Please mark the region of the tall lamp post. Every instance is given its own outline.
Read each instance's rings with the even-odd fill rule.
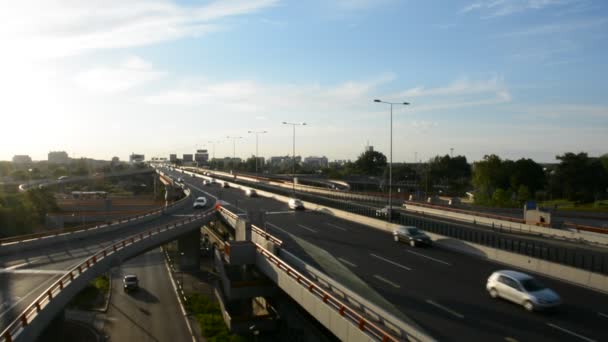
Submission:
[[[209,144],[212,144],[212,159],[215,159],[215,145],[216,143],[220,143],[220,141],[208,141]]]
[[[240,136],[227,136],[228,139],[232,139],[233,143],[233,151],[232,166],[234,166],[235,160],[236,159],[235,152],[235,148],[236,140],[244,138]]]
[[[387,104],[390,105],[390,142],[389,177],[389,196],[388,201],[389,207],[388,218],[389,224],[392,220],[392,166],[393,144],[393,137],[392,139],[393,131],[393,105],[408,105],[411,103],[405,102],[388,102],[377,99],[375,99],[374,102]]]
[[[268,132],[266,131],[248,131],[248,133],[253,134],[255,134],[256,138],[256,147],[255,166],[255,172],[257,175],[258,171],[258,149],[258,140],[259,134],[264,134]]]
[[[293,144],[292,151],[293,155],[292,160],[292,178],[293,192],[295,198],[295,130],[296,126],[305,126],[306,124],[305,122],[297,123],[283,122],[284,125],[291,125],[293,129]]]

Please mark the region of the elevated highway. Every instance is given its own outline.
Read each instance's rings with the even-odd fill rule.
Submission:
[[[450,244],[465,248],[473,248],[452,239],[444,239],[446,243],[438,243],[439,248],[413,249],[393,242],[388,232],[338,217],[331,209],[297,212],[290,211],[280,195],[268,195],[277,199],[263,197],[253,198],[246,197],[241,189],[223,189],[216,185],[205,186],[200,179],[173,173],[183,178],[190,188],[203,190],[237,207],[237,212],[250,218],[253,223],[273,234],[283,241],[282,248],[306,263],[318,269],[389,312],[415,322],[440,340],[462,340],[483,341],[494,340],[545,341],[568,340],[600,341],[605,337],[604,327],[608,319],[604,304],[608,299],[607,294],[538,274],[539,278],[563,297],[564,305],[555,313],[526,313],[518,306],[490,299],[484,288],[486,279],[493,270],[515,267],[441,246]]]

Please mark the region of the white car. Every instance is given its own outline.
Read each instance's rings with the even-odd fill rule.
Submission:
[[[257,197],[257,193],[255,189],[254,189],[249,188],[245,190],[245,195],[249,197]]]
[[[302,201],[298,199],[294,198],[290,198],[288,202],[288,207],[293,210],[305,210],[304,205]]]
[[[204,208],[207,204],[207,199],[204,197],[197,197],[193,205],[194,210],[195,209]]]
[[[486,289],[492,298],[496,298],[500,297],[523,306],[528,311],[532,311],[544,309],[555,308],[561,304],[561,298],[557,293],[541,284],[538,280],[531,276],[521,272],[509,270],[501,270],[493,273],[487,280]]]

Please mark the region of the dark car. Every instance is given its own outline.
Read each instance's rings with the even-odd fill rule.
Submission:
[[[139,288],[138,279],[136,275],[132,274],[129,274],[124,276],[123,281],[123,288],[125,292],[136,290]]]
[[[413,226],[404,226],[397,228],[393,233],[395,243],[396,242],[404,242],[408,243],[413,247],[421,245],[431,246],[433,242],[429,236],[425,233],[417,228]]]

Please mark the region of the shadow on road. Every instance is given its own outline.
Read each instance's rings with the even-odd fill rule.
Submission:
[[[145,302],[148,303],[157,303],[159,302],[158,297],[157,297],[144,288],[139,288],[139,289],[131,293],[130,294],[131,297],[139,301]]]

